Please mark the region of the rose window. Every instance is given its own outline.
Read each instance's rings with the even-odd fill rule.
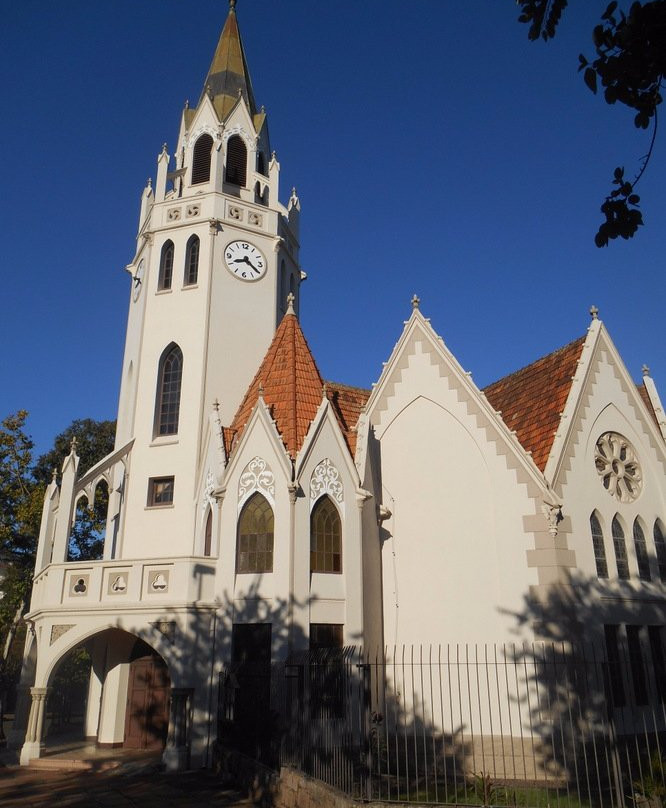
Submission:
[[[622,435],[612,432],[608,432],[601,435],[596,444],[595,451],[595,466],[604,486],[615,499],[624,503],[631,502],[637,498],[641,492],[642,482],[641,469],[634,448]]]

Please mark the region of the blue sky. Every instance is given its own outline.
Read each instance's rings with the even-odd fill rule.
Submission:
[[[578,52],[592,56],[591,31],[607,2],[572,3],[553,42],[529,43],[512,0],[359,0],[347,3],[306,0],[238,0],[238,14],[257,101],[268,109],[272,143],[280,161],[283,202],[295,184],[302,202],[302,263],[309,276],[302,290],[301,323],[325,378],[370,387],[398,338],[414,292],[421,296],[421,309],[480,387],[583,334],[589,322],[588,307],[594,302],[635,379],[645,361],[666,398],[666,352],[664,348],[666,145],[662,134],[652,165],[639,187],[646,225],[635,239],[598,250],[592,242],[614,166],[625,165],[630,176],[648,147],[649,134],[634,129],[630,110],[608,107],[586,89],[577,71]],[[73,418],[115,417],[130,281],[123,268],[133,256],[140,194],[164,141],[173,147],[185,98],[196,103],[228,8],[225,0],[136,0],[1,1],[0,63],[4,124],[0,141],[4,158],[0,216],[3,230],[0,418],[22,407],[30,411],[29,428],[41,453]]]

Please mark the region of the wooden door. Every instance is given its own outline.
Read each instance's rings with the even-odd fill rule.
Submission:
[[[134,659],[130,665],[126,714],[124,747],[139,749],[160,749],[164,747],[168,730],[170,681],[167,666],[157,654]]]

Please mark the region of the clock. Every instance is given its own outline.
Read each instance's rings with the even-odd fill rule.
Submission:
[[[132,278],[133,284],[133,288],[132,295],[134,301],[137,301],[140,295],[143,283],[144,271],[144,260],[142,259],[139,264],[137,268],[135,273]]]
[[[245,281],[255,281],[260,279],[266,274],[266,259],[259,249],[249,242],[237,240],[229,243],[224,249],[224,260],[227,267],[234,276]]]

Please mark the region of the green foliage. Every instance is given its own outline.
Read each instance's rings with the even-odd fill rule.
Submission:
[[[591,63],[583,54],[579,55],[579,69],[588,88],[596,94],[600,84],[607,104],[621,103],[635,111],[634,123],[637,128],[646,129],[653,123],[653,133],[648,152],[642,159],[636,176],[630,181],[624,178],[624,168],[615,168],[613,183],[617,187],[611,190],[600,208],[605,217],[595,237],[597,247],[607,246],[611,238],[632,238],[643,221],[638,205],[640,200],[634,189],[645,171],[654,147],[657,127],[657,108],[662,100],[661,87],[666,71],[666,0],[632,3],[627,14],[613,0],[601,16],[601,22],[592,30],[596,57]],[[533,40],[540,38],[547,40],[554,36],[563,11],[567,4],[567,0],[516,0],[522,9],[518,21],[530,24],[528,37]]]
[[[66,429],[55,438],[53,449],[38,458],[34,465],[33,474],[35,479],[45,485],[50,482],[54,467],[59,474],[65,457],[69,454],[72,441],[76,437],[76,451],[79,458],[78,475],[83,475],[94,465],[113,450],[115,435],[115,421],[95,421],[91,419],[79,419],[74,421]]]

